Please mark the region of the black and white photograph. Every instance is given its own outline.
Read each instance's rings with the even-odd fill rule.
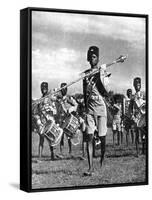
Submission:
[[[148,181],[148,123],[147,118],[148,114],[147,83],[147,15],[112,13],[87,11],[36,9],[31,10],[31,118],[31,190],[48,189],[71,189],[102,187],[133,185],[146,185]]]

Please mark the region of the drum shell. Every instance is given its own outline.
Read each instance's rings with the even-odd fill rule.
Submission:
[[[79,121],[75,116],[71,114],[70,116],[66,118],[65,122],[64,122],[62,127],[67,136],[71,138],[75,135],[77,130],[79,127],[80,126]]]
[[[42,131],[41,134],[45,134],[44,135],[48,140],[50,142],[51,146],[55,146],[60,142],[62,134],[63,134],[63,130],[53,121],[49,120],[51,121],[47,121],[47,122],[43,128],[42,127]]]

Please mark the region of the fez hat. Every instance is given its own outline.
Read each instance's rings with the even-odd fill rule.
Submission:
[[[93,53],[94,54],[98,57],[99,57],[99,48],[96,46],[90,46],[87,53],[87,61],[90,61],[90,59]]]

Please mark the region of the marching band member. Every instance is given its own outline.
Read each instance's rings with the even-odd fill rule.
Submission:
[[[145,110],[145,104],[144,95],[142,91],[141,93],[141,79],[140,77],[136,77],[135,79],[134,77],[133,83],[135,91],[135,94],[132,103],[131,107],[132,111],[132,118],[135,123],[135,142],[136,146],[137,156],[138,158],[139,152],[139,136],[141,136],[142,146],[142,153],[144,153],[145,143],[146,137],[147,137],[145,133],[146,129],[145,117],[145,113],[141,113],[146,111],[144,110],[143,112],[142,109],[143,107]],[[143,123],[144,124],[140,125],[138,123],[143,116]]]
[[[67,87],[60,90],[62,91],[60,92],[57,97],[58,101],[58,106],[57,104],[58,109],[57,114],[58,112],[57,117],[58,124],[59,123],[62,127],[61,123],[62,124],[68,114],[69,115],[71,113],[76,112],[77,108],[77,103],[72,96],[68,96],[67,93]],[[60,151],[61,155],[63,153],[64,139],[64,134],[63,134],[61,139],[60,146]],[[69,153],[71,156],[72,150],[71,138],[67,136],[68,141]],[[68,84],[66,83],[61,83],[61,88],[66,86]]]
[[[47,97],[42,102],[38,104],[38,112],[36,116],[36,123],[38,128],[39,138],[39,148],[38,146],[39,157],[43,156],[42,155],[44,143],[44,135],[41,134],[42,127],[43,127],[48,120],[53,120],[53,115],[56,114],[56,108],[54,103],[55,102],[51,101],[55,99],[49,99],[51,98]],[[42,97],[46,97],[44,96],[48,95],[48,83],[46,82],[42,82],[41,85],[41,89]],[[54,154],[53,147],[51,145],[49,141],[48,140],[51,153],[51,158],[53,161],[55,157]]]
[[[114,144],[115,136],[117,133],[117,144],[120,145],[120,135],[121,137],[123,136],[119,134],[121,134],[121,123],[122,111],[122,107],[121,100],[122,99],[118,98],[118,96],[115,96],[114,100],[115,102],[113,106],[113,120],[112,124],[113,136],[113,146]],[[121,140],[122,142],[122,139]]]
[[[80,126],[80,129],[82,133],[82,157],[80,157],[84,160],[85,160],[85,156],[86,142],[86,131],[85,116],[85,108],[84,99],[82,98],[78,98],[77,101],[78,105],[77,110]]]
[[[98,73],[94,75],[90,78],[85,78],[83,81],[83,87],[84,95],[86,110],[86,124],[87,144],[87,151],[89,168],[87,172],[84,173],[84,175],[89,176],[91,176],[93,171],[93,139],[94,133],[97,126],[98,132],[98,133],[101,143],[101,154],[100,161],[101,167],[104,158],[107,128],[107,112],[105,103],[103,99],[103,98],[106,93],[106,91],[103,85],[103,75],[106,69],[106,65],[103,65],[99,73]],[[99,56],[99,48],[95,46],[91,46],[88,51],[87,54],[87,60],[92,68],[90,70],[96,69],[98,68]]]
[[[134,125],[132,120],[131,119],[131,103],[133,99],[132,90],[133,89],[127,89],[127,93],[126,91],[127,98],[125,99],[123,100],[125,100],[124,105],[124,121],[126,133],[126,143],[128,147],[128,137],[130,134],[131,138],[132,145],[134,142]]]

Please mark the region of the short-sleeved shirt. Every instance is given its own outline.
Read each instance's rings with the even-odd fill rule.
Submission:
[[[86,80],[84,81],[86,81],[84,89],[86,93],[86,102],[85,102],[87,105],[87,113],[90,114],[100,116],[107,116],[107,112],[105,103],[103,98],[105,91],[106,93],[105,88],[103,84],[104,84],[104,74],[106,69],[106,65],[103,65],[103,66],[100,71],[100,73],[98,73],[91,77],[88,81]]]

